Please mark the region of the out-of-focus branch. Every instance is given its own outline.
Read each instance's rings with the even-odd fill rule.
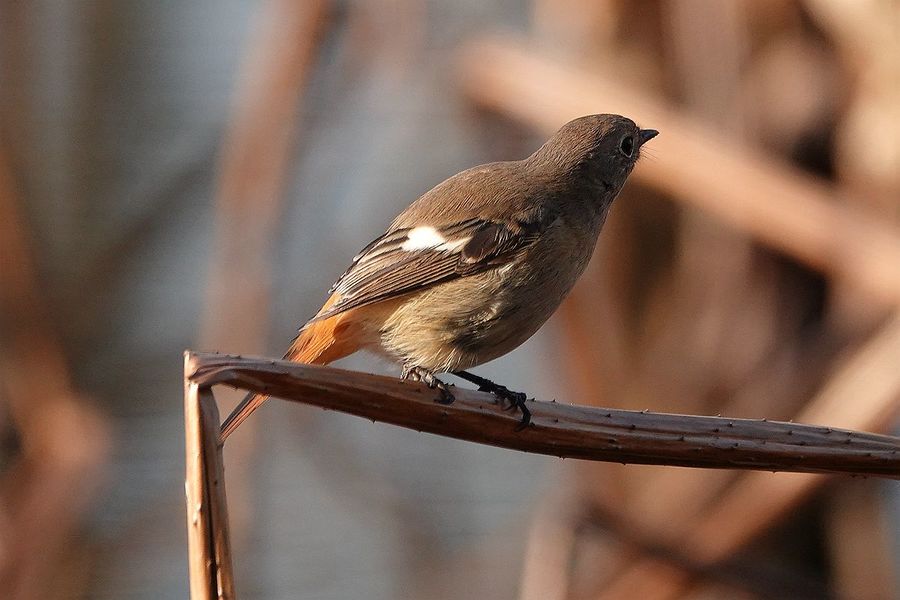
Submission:
[[[252,31],[236,83],[234,105],[220,157],[215,210],[215,231],[199,343],[204,348],[246,352],[264,352],[271,300],[271,268],[285,181],[288,175],[306,83],[313,69],[324,30],[328,23],[330,0],[268,0],[261,4],[257,22]],[[244,456],[235,460],[231,475],[232,505],[237,542],[241,544],[252,504],[245,474],[252,466],[253,436],[245,436],[242,440],[230,446],[230,453]],[[233,405],[239,398],[220,398],[224,405]]]
[[[519,42],[493,38],[470,44],[460,56],[461,86],[472,100],[550,133],[572,117],[599,112],[616,112],[632,117],[641,124],[661,131],[632,177],[671,195],[676,201],[698,208],[815,268],[855,284],[873,300],[900,305],[900,277],[896,274],[900,258],[900,231],[864,213],[855,206],[837,201],[837,193],[828,185],[761,154],[729,141],[727,137],[665,106],[639,90],[629,89],[616,79],[593,70],[589,72],[547,59]]]
[[[78,593],[64,589],[64,578],[47,576],[58,571],[79,519],[97,493],[108,456],[110,437],[107,420],[74,391],[63,350],[51,325],[50,313],[38,283],[24,219],[19,214],[20,202],[4,149],[0,146],[0,398],[7,401],[12,424],[20,441],[18,451],[10,457],[0,487],[0,598],[19,599],[69,597]]]
[[[437,393],[426,386],[387,377],[325,367],[264,359],[188,353],[187,378],[201,386],[224,384],[426,432],[511,449],[554,456],[625,463],[802,472],[843,473],[900,478],[900,439],[827,427],[789,423],[590,408],[553,402],[531,402],[532,424],[523,431],[515,430],[520,417],[503,409],[492,394],[455,388],[456,401],[450,405],[436,403]]]
[[[200,338],[203,348],[242,348],[246,351],[259,351],[263,347],[270,285],[271,244],[281,205],[281,193],[293,143],[302,91],[309,75],[325,20],[328,2],[324,0],[297,2],[290,0],[272,0],[265,5],[260,24],[241,69],[233,117],[223,145],[217,194],[215,247]]]

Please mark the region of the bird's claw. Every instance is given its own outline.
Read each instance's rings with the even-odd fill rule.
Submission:
[[[522,418],[519,424],[516,428],[516,431],[520,431],[526,428],[531,422],[531,412],[526,405],[527,397],[524,393],[511,391],[506,387],[501,385],[493,384],[493,387],[489,386],[479,387],[479,391],[484,391],[491,392],[500,399],[507,401],[509,405],[503,409],[513,411],[519,409],[522,414]]]
[[[447,384],[436,377],[434,373],[422,367],[414,366],[404,368],[401,378],[425,383],[431,389],[437,389],[440,395],[435,401],[441,404],[447,405],[452,404],[455,399]]]
[[[460,371],[455,374],[477,385],[479,391],[484,391],[494,394],[499,400],[508,402],[509,406],[504,408],[504,410],[512,410],[519,409],[522,414],[522,418],[515,431],[520,431],[526,428],[530,424],[532,415],[526,404],[527,398],[526,394],[519,392],[513,392],[504,386],[468,372]]]

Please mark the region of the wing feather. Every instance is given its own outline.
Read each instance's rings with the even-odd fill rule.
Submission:
[[[506,223],[476,219],[470,219],[441,227],[427,228],[433,242],[421,248],[421,237],[410,236],[410,232],[421,228],[406,228],[389,231],[365,247],[354,259],[351,265],[332,287],[329,293],[336,292],[341,299],[315,316],[310,322],[321,320],[351,309],[424,289],[443,282],[475,274],[507,264],[532,245],[556,217],[538,213],[531,219],[521,219]],[[412,246],[407,244],[412,238],[417,242]]]

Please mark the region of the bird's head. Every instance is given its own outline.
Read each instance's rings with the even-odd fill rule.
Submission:
[[[564,125],[538,150],[528,160],[537,166],[557,172],[561,177],[571,178],[573,182],[588,186],[592,192],[599,193],[610,201],[617,195],[640,156],[642,145],[659,134],[656,130],[639,128],[631,119],[616,114],[598,114],[577,118]]]

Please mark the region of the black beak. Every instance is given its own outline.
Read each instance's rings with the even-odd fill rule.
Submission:
[[[639,147],[659,134],[658,130],[648,129],[641,129],[638,136],[639,140]]]

